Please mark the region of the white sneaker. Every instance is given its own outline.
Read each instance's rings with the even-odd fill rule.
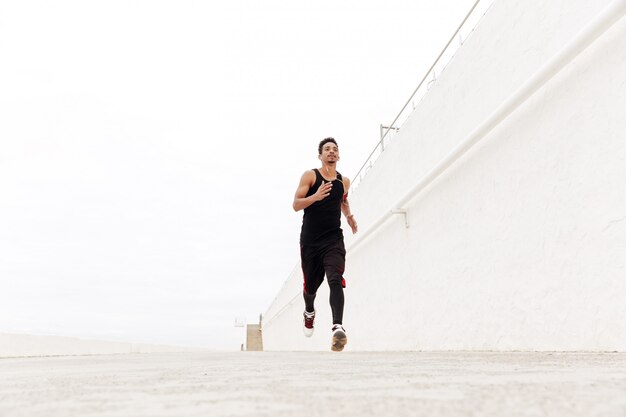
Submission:
[[[347,339],[346,332],[342,325],[338,324],[334,324],[332,328],[332,343],[331,350],[336,352],[342,351],[347,343]]]
[[[306,337],[310,337],[312,336],[314,331],[314,327],[315,311],[314,311],[310,313],[305,310],[303,314],[304,317],[303,322],[303,332]]]

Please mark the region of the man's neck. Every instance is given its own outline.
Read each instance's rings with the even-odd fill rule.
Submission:
[[[328,178],[332,178],[336,177],[336,166],[335,164],[331,165],[327,164],[322,164],[322,169],[321,167],[320,171],[324,177]]]

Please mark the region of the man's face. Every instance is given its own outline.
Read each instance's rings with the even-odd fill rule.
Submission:
[[[329,143],[324,144],[322,148],[322,152],[319,158],[323,161],[329,163],[336,163],[339,159],[339,154],[337,145],[331,142],[327,142]]]

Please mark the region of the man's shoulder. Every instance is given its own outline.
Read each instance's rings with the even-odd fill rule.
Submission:
[[[304,181],[309,183],[309,185],[313,185],[315,183],[316,179],[316,173],[314,169],[311,169],[306,171],[302,174],[301,180],[301,184],[303,180]]]
[[[304,178],[315,178],[316,176],[316,169],[309,169],[304,172],[302,176]]]

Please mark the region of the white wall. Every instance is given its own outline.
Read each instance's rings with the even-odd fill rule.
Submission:
[[[198,351],[203,349],[171,346],[129,343],[82,339],[70,337],[12,334],[0,333],[0,358],[5,357],[57,356],[64,355],[82,355],[105,354],[132,353],[167,352]]]
[[[619,20],[437,180],[408,204],[411,227],[405,229],[402,217],[396,215],[354,251],[348,249],[345,325],[349,336],[349,350],[626,350],[626,269],[626,17]],[[607,0],[528,1],[496,0],[471,37],[467,40],[353,194],[351,202],[363,232],[394,205],[416,182],[491,114],[495,108],[611,2]],[[299,296],[302,278],[297,266],[265,315],[263,333],[265,350],[329,349],[330,319],[326,285],[317,296],[318,328],[313,339],[304,339],[300,330],[303,304]]]

